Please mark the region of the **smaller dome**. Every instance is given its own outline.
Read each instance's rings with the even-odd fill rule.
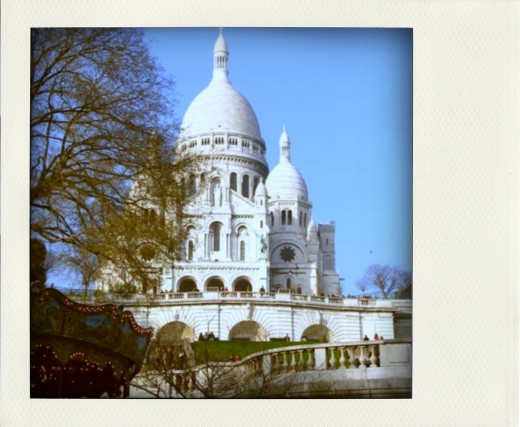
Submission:
[[[292,164],[290,160],[290,141],[284,125],[282,134],[280,138],[280,160],[277,166],[270,173],[266,181],[266,186],[269,196],[273,199],[277,198],[295,200],[303,200],[308,201],[308,193],[305,181],[300,173]]]
[[[298,200],[302,199],[306,201],[308,200],[308,193],[306,184],[300,172],[286,159],[282,159],[278,165],[271,171],[266,181],[266,188],[271,198],[294,199]]]

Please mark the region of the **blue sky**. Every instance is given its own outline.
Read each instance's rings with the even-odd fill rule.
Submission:
[[[354,285],[369,265],[376,263],[394,265],[410,271],[412,266],[412,29],[336,29],[224,28],[229,54],[230,81],[249,101],[256,113],[267,148],[267,160],[271,170],[278,162],[278,142],[284,123],[291,140],[291,160],[306,180],[313,207],[313,217],[317,223],[336,221],[336,266],[342,280],[343,294],[358,293]],[[213,62],[213,46],[218,34],[217,28],[151,28],[145,30],[145,39],[160,64],[176,80],[175,95],[178,105],[173,113],[180,121],[192,99],[211,81]]]

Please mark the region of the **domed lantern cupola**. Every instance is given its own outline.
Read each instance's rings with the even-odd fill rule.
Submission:
[[[280,160],[286,160],[290,162],[290,140],[286,131],[286,127],[287,126],[283,125],[283,130],[279,140],[280,148]]]
[[[213,78],[225,78],[227,81],[228,75],[228,59],[229,53],[228,48],[221,29],[214,46],[214,59]]]
[[[308,193],[305,181],[300,173],[291,162],[290,157],[290,140],[284,125],[279,141],[280,149],[280,161],[270,173],[266,181],[267,192],[271,200],[279,199],[308,202]]]

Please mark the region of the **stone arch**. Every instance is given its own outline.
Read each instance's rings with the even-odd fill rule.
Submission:
[[[249,233],[248,224],[244,222],[239,222],[241,223],[236,224],[234,229],[237,236],[244,235],[242,236],[249,235]]]
[[[263,341],[268,341],[268,332],[262,325],[257,322],[253,321],[241,321],[233,326],[230,330],[228,340],[236,340]]]
[[[172,345],[177,344],[184,340],[191,342],[195,342],[195,333],[193,328],[185,323],[180,321],[174,321],[169,323],[168,323],[159,329],[156,335],[156,339],[158,344],[162,346],[167,345]]]
[[[306,328],[301,335],[301,339],[305,338],[310,341],[325,342],[331,342],[331,330],[325,326],[320,324],[313,324]]]
[[[191,292],[195,291],[196,288],[197,290],[197,285],[196,281],[193,277],[189,276],[187,276],[180,279],[179,280],[177,290],[178,288],[178,292]]]
[[[212,276],[206,280],[205,286],[205,290],[208,291],[218,289],[219,291],[223,291],[225,286],[224,280],[220,277],[216,276]]]
[[[186,226],[186,236],[193,238],[196,236],[196,227],[194,224],[190,223],[190,224]]]
[[[244,292],[248,292],[252,291],[252,287],[251,280],[247,277],[241,276],[243,277],[238,277],[233,283],[233,290],[236,291],[240,292],[240,291]]]

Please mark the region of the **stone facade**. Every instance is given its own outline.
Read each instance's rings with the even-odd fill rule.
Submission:
[[[269,173],[265,157],[266,145],[261,136],[259,124],[253,109],[245,98],[231,84],[228,78],[228,47],[221,33],[215,45],[213,77],[209,85],[193,101],[185,114],[176,148],[181,153],[206,156],[210,173],[190,177],[190,190],[194,193],[187,211],[188,220],[185,225],[189,231],[184,259],[177,264],[173,272],[166,269],[162,289],[172,292],[202,290],[274,291],[285,289],[304,294],[331,295],[340,293],[339,276],[335,269],[334,238],[334,224],[316,225],[312,219],[312,208],[305,181],[290,159],[290,141],[284,127],[280,140],[280,163]]]
[[[395,310],[389,306],[365,307],[356,302],[351,308],[348,300],[332,301],[333,308],[324,303],[327,298],[340,295],[340,281],[335,266],[335,224],[316,224],[312,217],[312,205],[305,180],[291,161],[291,141],[284,126],[279,142],[279,162],[270,172],[265,157],[266,148],[254,110],[243,95],[234,88],[228,78],[228,47],[221,33],[215,43],[213,76],[209,85],[193,100],[184,117],[175,149],[178,154],[196,156],[201,155],[206,159],[203,173],[191,175],[188,180],[189,202],[185,212],[187,237],[183,255],[172,268],[168,265],[151,265],[159,278],[157,284],[147,290],[151,297],[166,297],[165,302],[153,307],[146,304],[130,303],[140,322],[157,330],[174,325],[192,341],[197,335],[212,330],[222,339],[244,338],[262,340],[288,336],[298,341],[304,336],[313,340],[344,341],[361,340],[365,333],[372,337],[376,332],[388,338],[394,338],[393,318]],[[99,287],[107,291],[106,282],[117,280],[115,269],[107,269],[105,280],[100,281]]]

